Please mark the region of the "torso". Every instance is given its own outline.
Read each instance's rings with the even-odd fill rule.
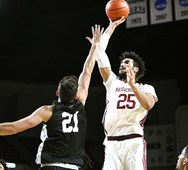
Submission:
[[[147,116],[148,111],[143,108],[140,104],[133,92],[130,86],[126,83],[118,79],[116,75],[112,73],[109,78],[105,86],[107,91],[106,96],[106,107],[103,119],[103,122],[105,130],[109,136],[116,136],[125,135],[129,134],[136,133],[143,135],[143,125],[145,120]],[[153,89],[153,87],[149,85],[135,84],[141,89],[139,90],[145,91],[147,87],[149,90],[149,88]],[[150,92],[153,93],[153,91]]]
[[[39,145],[38,156],[39,156],[37,160],[38,163],[47,163],[64,162],[72,164],[74,164],[82,166],[83,162],[82,156],[83,158],[85,154],[85,137],[86,133],[87,123],[85,112],[83,104],[79,101],[75,100],[73,104],[67,105],[63,105],[62,103],[56,102],[55,103],[55,107],[52,113],[51,117],[45,125],[44,123],[43,129],[41,132],[41,138],[42,142],[40,146]],[[40,153],[41,151],[41,155],[40,157]]]

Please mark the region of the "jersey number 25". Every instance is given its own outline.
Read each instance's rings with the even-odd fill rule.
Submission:
[[[119,97],[119,99],[117,103],[117,109],[126,109],[124,108],[133,109],[136,105],[135,99],[134,101],[135,95],[133,94],[121,94],[117,97]]]

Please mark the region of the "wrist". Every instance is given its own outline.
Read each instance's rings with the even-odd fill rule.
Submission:
[[[99,69],[100,68],[111,67],[109,59],[106,53],[104,52],[98,51],[97,54],[96,60],[98,64]]]
[[[102,33],[104,34],[101,36],[100,44],[99,45],[99,49],[98,47],[99,51],[105,51],[107,47],[110,37],[110,35],[106,33]]]

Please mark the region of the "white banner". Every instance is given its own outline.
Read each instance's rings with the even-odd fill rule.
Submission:
[[[147,11],[147,0],[136,0],[138,1],[131,0],[127,1],[129,0],[126,1],[128,2],[130,9],[130,13],[127,19],[126,20],[126,27],[129,28],[141,26],[147,25],[148,23],[147,14],[148,16]]]
[[[175,20],[180,20],[187,19],[188,17],[188,0],[174,0],[174,2],[175,8],[174,6],[175,10]]]
[[[172,15],[172,0],[151,0],[149,1],[150,3],[150,14],[151,24],[163,23],[172,21],[173,20]]]

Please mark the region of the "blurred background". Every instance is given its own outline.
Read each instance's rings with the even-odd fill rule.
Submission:
[[[105,4],[109,1],[105,0],[71,0],[66,1],[58,0],[0,0],[0,105],[1,109],[0,118],[0,122],[17,120],[30,114],[37,108],[44,104],[51,104],[54,99],[56,99],[55,92],[59,81],[63,76],[73,74],[79,77],[84,61],[88,54],[90,47],[90,43],[86,40],[86,36],[91,36],[91,27],[98,23],[105,28],[110,24],[105,13]],[[130,15],[126,21],[118,27],[111,38],[106,51],[111,62],[112,69],[117,73],[119,65],[119,55],[124,51],[134,51],[140,55],[145,61],[147,70],[145,76],[141,79],[142,83],[147,83],[153,85],[159,98],[158,102],[150,112],[145,124],[145,135],[148,145],[148,170],[166,170],[175,169],[177,156],[188,142],[187,132],[188,128],[187,122],[188,118],[188,79],[187,75],[188,39],[188,5],[186,1],[170,0],[130,0],[129,2],[131,9]],[[104,136],[102,124],[102,117],[105,105],[105,90],[97,66],[96,66],[93,72],[88,100],[87,101],[86,108],[88,115],[88,126],[86,142],[86,150],[94,162],[92,170],[100,170],[103,162],[104,149],[102,144]],[[8,162],[16,163],[16,170],[34,170],[39,167],[35,164],[35,157],[40,141],[39,137],[40,133],[41,125],[16,135],[0,137],[0,158],[4,159]]]

